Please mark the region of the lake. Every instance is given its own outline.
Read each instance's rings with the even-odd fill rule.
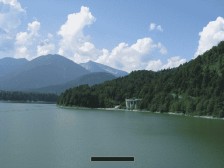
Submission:
[[[60,108],[53,104],[36,104],[14,103],[6,103],[2,102],[0,105],[0,168],[107,168],[191,168],[224,168],[224,120],[215,120],[173,115],[141,112],[99,110],[91,109],[78,109]],[[91,156],[135,156],[135,162],[90,162]]]

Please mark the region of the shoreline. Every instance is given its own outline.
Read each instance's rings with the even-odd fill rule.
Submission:
[[[206,116],[192,115],[188,115],[183,113],[167,112],[162,112],[164,113],[158,112],[153,112],[145,110],[129,110],[125,109],[111,108],[91,108],[85,107],[69,106],[64,106],[55,104],[57,105],[57,106],[61,108],[76,109],[84,110],[87,109],[89,110],[90,109],[102,110],[109,111],[118,111],[131,112],[146,113],[163,114],[170,115],[183,116],[187,117],[200,118],[206,119],[219,120],[224,120],[224,118],[220,118],[211,116]]]
[[[224,120],[224,118],[219,118],[211,116],[196,116],[198,115],[192,117],[198,118],[211,119],[213,119]]]

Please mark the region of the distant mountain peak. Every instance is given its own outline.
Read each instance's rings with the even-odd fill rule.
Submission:
[[[91,61],[89,61],[85,63],[81,63],[80,65],[86,69],[91,72],[106,72],[111,74],[117,77],[125,76],[129,74],[128,73],[124,71],[113,68],[103,64],[97,63],[93,61],[89,60]]]
[[[32,88],[36,88],[45,87],[51,85],[55,85],[64,83],[79,77],[86,74],[90,73],[90,72],[78,64],[65,57],[55,54],[50,54],[48,55],[40,56],[30,61],[27,61],[24,65],[10,71],[10,73],[6,73],[6,72],[1,75],[1,72],[0,75],[3,78],[0,78],[0,89],[7,90],[26,90]],[[1,59],[0,61],[0,65],[2,63]],[[4,71],[8,71],[7,69]],[[1,70],[1,65],[0,68]]]
[[[70,60],[65,57],[57,54],[49,54],[47,55],[43,55],[38,57],[32,60],[46,59],[59,59],[57,58],[62,59]]]

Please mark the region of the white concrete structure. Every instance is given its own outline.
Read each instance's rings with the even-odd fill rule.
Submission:
[[[143,99],[139,99],[133,98],[132,99],[128,99],[124,100],[126,101],[126,109],[131,110],[138,109],[139,105],[139,102]]]

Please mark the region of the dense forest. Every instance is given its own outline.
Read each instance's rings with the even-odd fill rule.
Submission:
[[[14,91],[0,91],[0,100],[7,101],[12,101],[29,102],[39,102],[37,101],[45,102],[49,102],[53,103],[57,101],[58,96],[54,94],[37,93],[20,92]]]
[[[142,109],[151,111],[184,113],[190,115],[206,115],[220,117],[224,117],[224,43],[223,41],[219,45],[214,47],[210,50],[199,56],[195,59],[176,68],[164,70],[158,72],[148,71],[133,71],[130,75],[106,82],[103,84],[91,86],[85,85],[69,89],[59,96],[58,104],[68,106],[82,106],[95,108],[100,107],[104,108],[109,107],[113,107],[116,105],[120,105],[124,107],[126,98],[133,98],[131,97],[141,98],[140,108]]]

